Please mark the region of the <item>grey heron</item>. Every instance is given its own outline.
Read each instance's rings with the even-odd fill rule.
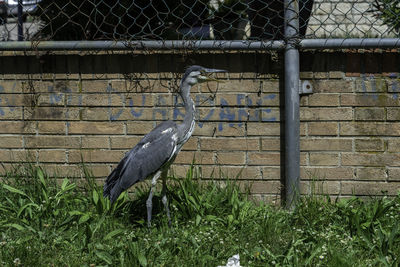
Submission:
[[[189,139],[193,132],[195,127],[195,106],[193,101],[190,96],[190,90],[193,85],[208,81],[215,81],[219,82],[219,80],[207,76],[208,73],[227,72],[224,70],[206,68],[195,65],[188,68],[185,72],[181,81],[179,93],[183,100],[185,111],[185,115],[182,123],[177,123],[173,121],[165,121],[161,123],[139,141],[123,158],[107,178],[104,185],[103,192],[104,197],[108,197],[112,203],[116,201],[120,194],[138,182],[151,178],[151,189],[146,203],[147,211],[147,222],[149,227],[151,225],[152,207],[152,200],[157,180],[162,177],[162,202],[165,208],[168,218],[169,225],[171,225],[171,221],[166,192],[166,181],[169,167],[173,162],[184,144]]]

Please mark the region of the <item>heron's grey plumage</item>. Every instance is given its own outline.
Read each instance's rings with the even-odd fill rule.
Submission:
[[[161,176],[163,180],[163,196],[162,200],[165,206],[170,224],[170,218],[166,195],[166,178],[168,169],[183,145],[190,137],[194,130],[195,122],[194,114],[195,110],[194,102],[190,97],[190,89],[196,83],[213,80],[203,75],[206,73],[213,72],[226,72],[223,70],[209,69],[195,65],[186,69],[181,82],[179,94],[181,95],[185,106],[185,114],[183,122],[180,125],[172,121],[165,121],[160,124],[140,140],[138,144],[127,153],[117,166],[107,178],[104,187],[103,195],[110,199],[111,203],[114,203],[121,193],[136,183],[148,178],[152,177],[152,185],[147,203],[148,225],[150,225],[153,193],[156,181]]]
[[[132,149],[128,152],[118,165],[108,177],[104,186],[104,196],[110,198],[111,204],[115,201],[121,193],[136,183],[143,180],[152,175],[169,162],[173,156],[174,148],[177,143],[173,141],[172,136],[177,133],[177,127],[175,122],[171,121],[166,121],[161,123],[148,134]],[[172,129],[172,131],[167,131],[163,134],[159,134],[168,129]]]

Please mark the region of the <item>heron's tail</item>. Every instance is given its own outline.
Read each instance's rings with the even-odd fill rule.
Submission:
[[[109,198],[111,202],[111,204],[117,199],[120,194],[121,194],[122,190],[118,190],[119,187],[118,182],[118,181],[120,177],[120,171],[118,167],[116,168],[115,168],[107,178],[103,187],[103,196]]]

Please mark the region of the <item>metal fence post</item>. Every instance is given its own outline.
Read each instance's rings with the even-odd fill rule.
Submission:
[[[300,107],[299,84],[299,52],[296,45],[299,31],[298,4],[298,0],[285,0],[285,37],[287,42],[285,50],[284,59],[285,76],[284,80],[285,88],[285,146],[285,204],[286,208],[294,208],[299,194],[300,170],[300,118],[299,111]]]

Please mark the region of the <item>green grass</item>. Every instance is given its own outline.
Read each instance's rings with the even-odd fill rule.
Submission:
[[[153,228],[147,229],[145,200],[149,189],[145,187],[135,190],[135,195],[131,200],[125,193],[112,208],[101,194],[102,189],[94,183],[89,174],[85,188],[78,187],[75,181],[66,179],[55,182],[39,167],[27,166],[8,174],[0,184],[0,266],[105,266],[215,266],[225,264],[227,259],[235,254],[240,254],[242,266],[398,266],[400,262],[400,231],[398,226],[400,219],[400,195],[394,198],[376,198],[365,201],[355,198],[344,201],[330,201],[328,197],[304,197],[296,210],[291,212],[261,203],[255,204],[248,199],[248,194],[240,192],[234,181],[229,181],[222,187],[215,183],[199,183],[193,168],[189,170],[186,178],[176,179],[169,189],[170,203],[174,225],[169,229],[159,194],[155,196]]]

